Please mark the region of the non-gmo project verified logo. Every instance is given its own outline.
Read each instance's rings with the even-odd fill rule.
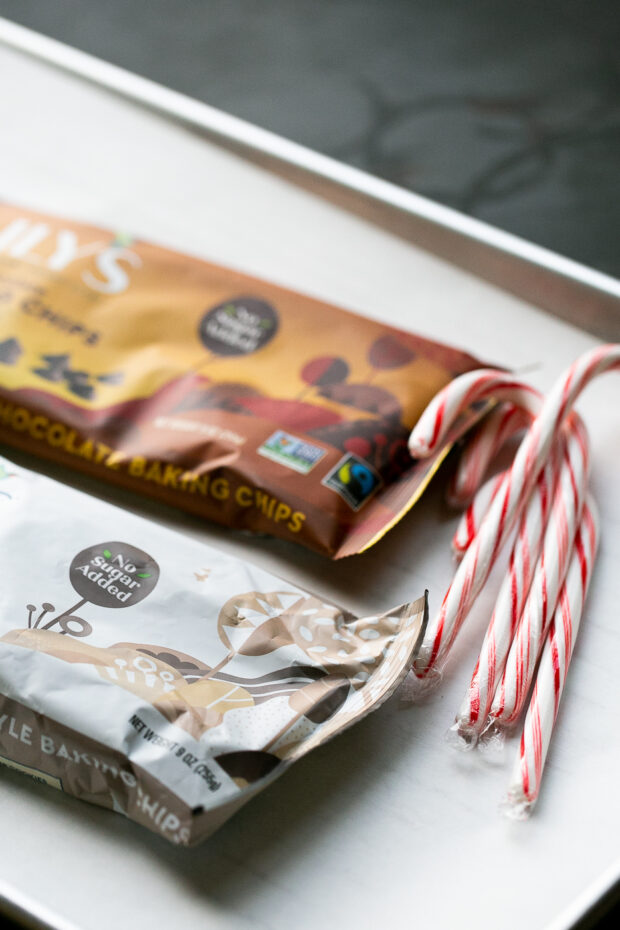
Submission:
[[[349,505],[355,511],[359,510],[381,485],[382,481],[377,472],[367,463],[353,454],[346,454],[322,480],[322,484],[337,492]]]
[[[325,455],[327,451],[320,447],[309,443],[279,429],[271,435],[257,450],[259,454],[303,474],[307,474]]]

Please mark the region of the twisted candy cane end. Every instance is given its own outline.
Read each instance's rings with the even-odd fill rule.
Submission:
[[[473,728],[465,725],[457,720],[446,732],[445,737],[446,741],[450,747],[462,752],[468,752],[472,750],[476,747],[478,740],[478,732]]]
[[[525,797],[522,792],[514,789],[510,789],[505,798],[500,804],[500,813],[507,818],[514,821],[524,821],[528,820],[532,813],[535,804],[535,800],[531,800]]]

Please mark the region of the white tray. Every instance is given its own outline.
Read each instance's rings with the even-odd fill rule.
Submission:
[[[112,926],[231,928],[391,927],[429,924],[435,929],[567,929],[619,880],[617,774],[620,769],[620,731],[617,725],[618,666],[617,567],[620,562],[620,495],[618,489],[620,381],[612,374],[589,388],[579,405],[593,438],[593,487],[601,505],[603,542],[536,813],[525,825],[507,822],[497,813],[516,748],[511,744],[504,767],[451,752],[442,742],[470,676],[496,586],[481,598],[464,629],[441,687],[426,704],[403,710],[394,700],[361,724],[306,759],[250,804],[199,849],[181,851],[115,815],[35,785],[13,773],[0,771],[1,864],[0,903],[32,925],[98,930]],[[498,364],[528,369],[531,381],[545,390],[569,362],[598,340],[542,311],[531,300],[573,318],[587,302],[592,327],[609,338],[620,338],[619,283],[325,158],[11,24],[0,22],[0,198],[117,228],[236,267],[464,348]],[[366,555],[335,564],[279,541],[244,538],[39,462],[33,465],[49,474],[248,558],[359,611],[389,606],[429,588],[435,607],[452,575],[449,543],[456,519],[441,503],[441,475],[410,515]]]

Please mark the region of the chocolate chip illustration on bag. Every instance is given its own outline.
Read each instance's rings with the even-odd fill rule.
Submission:
[[[435,456],[418,463],[410,457],[406,439],[419,416],[436,392],[457,375],[481,366],[467,354],[225,268],[94,227],[0,204],[0,440],[132,489],[229,526],[277,535],[337,558],[362,551],[375,543],[414,504],[453,441],[470,425],[477,412],[464,414]]]
[[[392,693],[412,666],[427,620],[426,597],[376,615],[360,617],[244,562],[0,458],[0,536],[3,552],[3,584],[0,599],[0,762],[55,788],[125,815],[177,844],[190,845],[206,837],[293,762],[375,709]]]

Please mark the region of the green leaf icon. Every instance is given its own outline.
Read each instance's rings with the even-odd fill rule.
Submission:
[[[111,558],[111,552],[107,549],[105,549],[103,554],[107,559]]]
[[[138,573],[138,577],[143,578],[147,578],[151,577],[150,573]]]

